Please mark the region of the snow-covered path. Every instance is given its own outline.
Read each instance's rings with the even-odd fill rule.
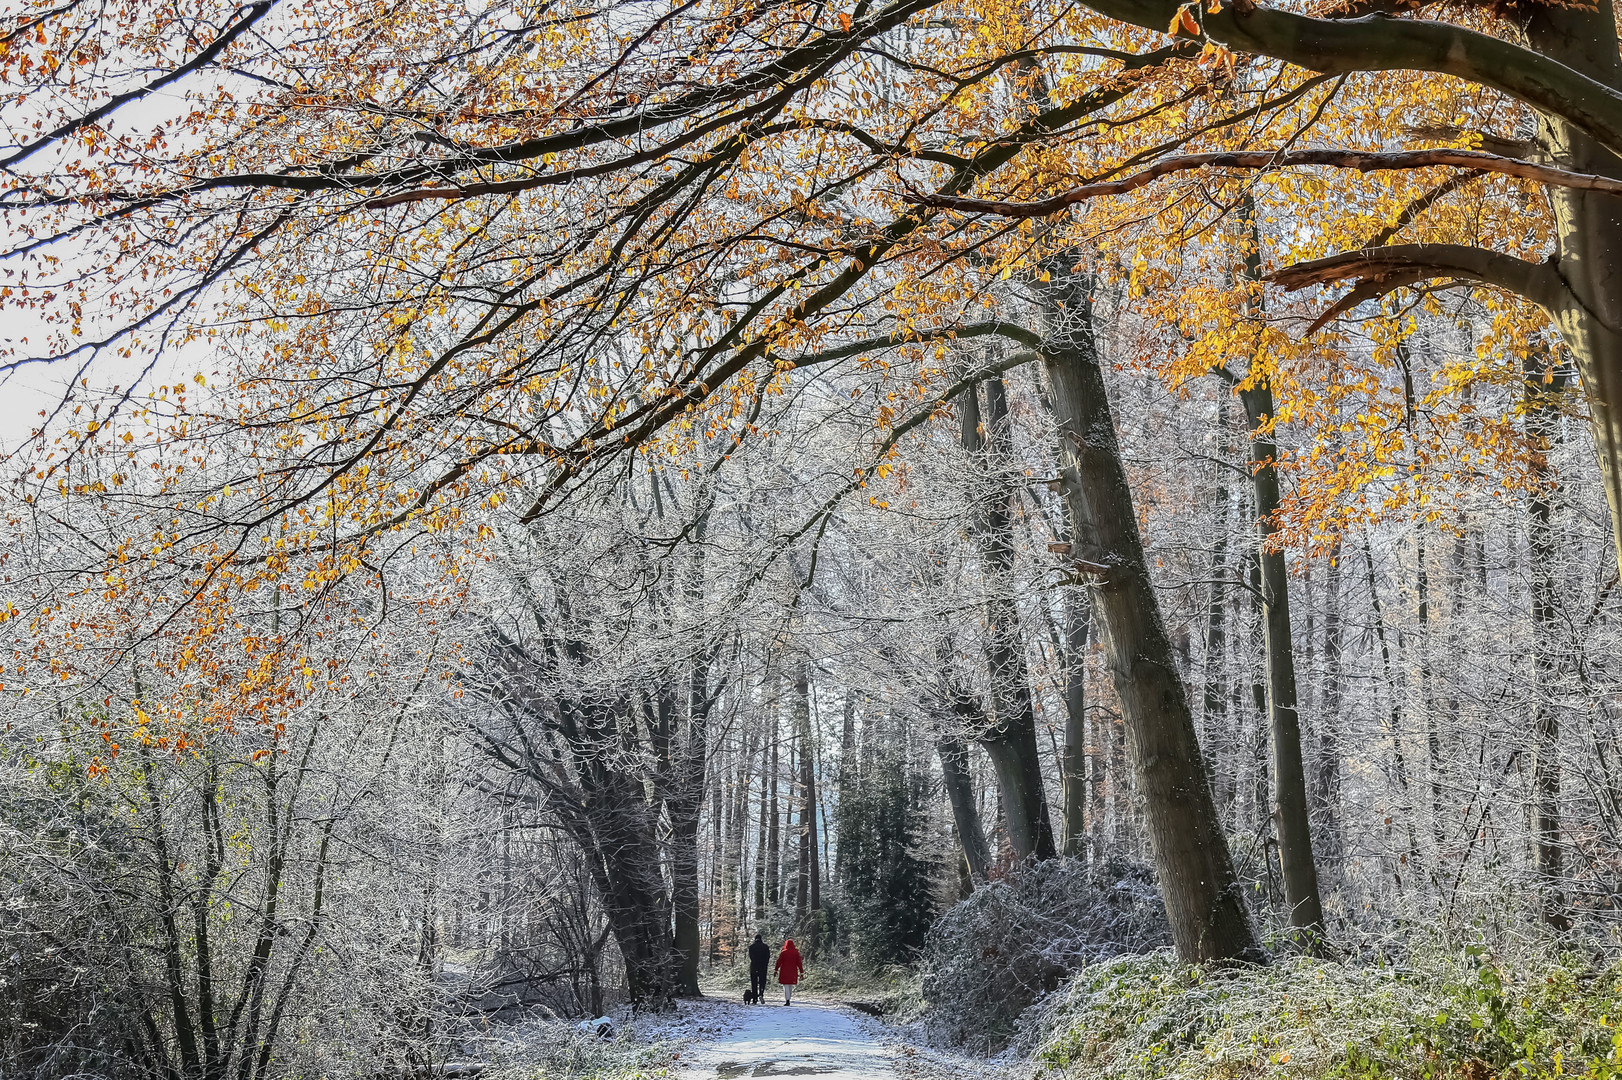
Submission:
[[[757,1006],[738,1005],[727,1010],[728,1019],[740,1022],[734,1031],[688,1054],[682,1080],[725,1080],[749,1077],[821,1077],[830,1080],[889,1080],[895,1076],[891,1051],[871,1038],[847,1011],[823,1004],[799,1003],[785,1007],[779,1002]]]

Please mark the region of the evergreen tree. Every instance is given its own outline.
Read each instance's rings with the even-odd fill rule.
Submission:
[[[911,765],[899,748],[886,747],[864,760],[863,777],[838,808],[838,824],[847,871],[845,895],[851,956],[866,967],[913,962],[923,947],[928,928],[938,913],[938,883],[943,867],[922,847],[930,826],[929,777]]]

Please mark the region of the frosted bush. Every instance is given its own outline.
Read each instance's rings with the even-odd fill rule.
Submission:
[[[1030,1005],[1081,968],[1108,958],[1151,951],[1169,941],[1163,906],[1148,869],[1130,862],[1112,861],[1095,871],[1074,860],[1053,860],[1024,866],[1007,880],[984,886],[945,914],[929,931],[921,963],[923,995],[931,1007],[925,1021],[926,1033],[935,1041],[988,1053],[1001,1048],[1015,1032],[1018,1019]]]

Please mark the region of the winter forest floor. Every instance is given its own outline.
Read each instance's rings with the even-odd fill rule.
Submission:
[[[724,1026],[726,1033],[705,1041],[699,1040],[677,1054],[678,1067],[671,1072],[682,1080],[726,1080],[730,1078],[819,1076],[834,1080],[931,1080],[1002,1077],[1004,1073],[985,1060],[960,1056],[918,1043],[905,1028],[892,1027],[864,1015],[838,999],[807,997],[785,1007],[774,993],[763,1006],[749,1006],[713,998],[681,1004],[683,1015],[705,1015],[707,1029]]]
[[[927,1005],[916,981],[888,971],[862,986],[847,972],[812,972],[823,984],[792,1005],[745,1006],[725,976],[705,985],[706,996],[656,1015],[624,1013],[614,1038],[596,1039],[566,1021],[526,1022],[491,1032],[483,1047],[464,1046],[461,1060],[490,1062],[480,1080],[712,1080],[748,1077],[870,1077],[885,1080],[1235,1080],[1615,1080],[1622,1076],[1622,966],[1609,951],[1579,949],[1564,941],[1503,936],[1495,945],[1426,938],[1416,931],[1399,957],[1380,953],[1336,958],[1278,955],[1267,965],[1206,970],[1179,964],[1168,949],[1086,965],[1025,1009],[1015,1023],[974,1051],[963,1023],[970,1013],[985,1019],[982,1000],[960,992],[942,998],[938,974]],[[886,1011],[882,1022],[853,1008],[857,1002]]]
[[[822,1002],[804,1001],[785,1007],[776,995],[769,995],[766,1004],[755,1006],[731,1005],[719,1006],[737,1025],[727,1034],[682,1057],[682,1080],[725,1080],[737,1077],[822,1076],[832,1080],[856,1080],[871,1077],[895,1077],[896,1048],[880,1043],[849,1008]]]
[[[516,1025],[499,1040],[506,1045],[496,1067],[482,1074],[488,1080],[553,1080],[557,1078],[609,1080],[739,1080],[752,1077],[814,1077],[837,1080],[997,1080],[1007,1074],[983,1058],[973,1058],[926,1046],[905,1028],[890,1026],[863,1014],[837,998],[812,996],[785,1007],[775,993],[765,1005],[745,1006],[729,990],[708,987],[704,998],[679,1001],[672,1015],[631,1019],[610,1041],[579,1035],[570,1027]]]

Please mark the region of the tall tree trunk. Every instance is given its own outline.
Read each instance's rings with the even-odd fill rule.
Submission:
[[[1283,552],[1274,547],[1280,501],[1276,443],[1266,429],[1275,411],[1270,382],[1264,379],[1240,391],[1250,431],[1249,462],[1257,532],[1257,544],[1267,675],[1266,701],[1271,731],[1274,813],[1282,873],[1291,924],[1302,931],[1317,935],[1322,930],[1322,909],[1312,843],[1298,709],[1287,572]]]
[[[1561,831],[1561,768],[1559,758],[1560,717],[1553,696],[1560,669],[1556,643],[1563,636],[1556,570],[1558,543],[1554,527],[1552,498],[1555,482],[1546,457],[1559,436],[1558,397],[1566,387],[1567,375],[1554,365],[1555,357],[1539,349],[1527,357],[1524,380],[1527,432],[1538,441],[1536,467],[1540,482],[1528,502],[1528,535],[1530,551],[1534,686],[1533,782],[1535,861],[1540,887],[1540,912],[1547,925],[1564,931],[1572,925],[1565,898]]]
[[[1405,753],[1403,747],[1404,736],[1400,689],[1395,679],[1372,555],[1372,538],[1365,533],[1363,548],[1364,561],[1378,651],[1390,701],[1388,729],[1392,740],[1393,766],[1396,781],[1403,801],[1393,816],[1401,818],[1408,837],[1408,853],[1400,861],[1399,865],[1405,865],[1418,858],[1418,843]],[[1399,889],[1401,885],[1401,869],[1393,872]]]
[[[853,796],[857,779],[855,711],[856,699],[854,691],[848,688],[845,693],[838,784],[839,805],[844,807]],[[847,882],[848,867],[847,846],[841,832],[835,850],[834,880],[841,885]]]
[[[802,925],[809,909],[809,872],[811,865],[810,827],[814,827],[809,820],[806,775],[806,764],[809,760],[809,709],[803,668],[796,672],[793,703],[792,728],[797,757],[799,793],[798,819],[795,833],[797,844],[795,887],[795,922]]]
[[[1415,573],[1418,631],[1415,647],[1420,691],[1420,704],[1424,714],[1429,790],[1428,812],[1431,822],[1431,834],[1438,865],[1443,841],[1442,817],[1444,796],[1441,754],[1441,737],[1436,714],[1434,684],[1431,660],[1431,591],[1423,522],[1417,522],[1414,529],[1416,566]],[[1412,367],[1412,352],[1404,339],[1395,350],[1404,383],[1405,426],[1414,445],[1411,449],[1417,456],[1417,397]]]
[[[817,838],[815,757],[812,724],[808,663],[802,658],[797,668],[794,683],[794,720],[796,737],[799,747],[799,766],[798,858],[796,892],[796,923],[815,934],[815,929],[806,920],[821,908],[819,854]],[[817,942],[814,936],[810,945],[815,949]]]
[[[1592,419],[1601,473],[1611,514],[1615,551],[1622,566],[1622,199],[1594,192],[1552,187],[1545,190],[1555,217],[1561,302],[1552,313],[1564,342],[1577,359]],[[1528,10],[1524,32],[1531,47],[1612,88],[1622,90],[1622,60],[1617,47],[1616,13],[1611,0],[1598,0],[1594,5],[1536,5]],[[1622,169],[1616,155],[1566,123],[1539,115],[1538,141],[1551,162],[1563,168],[1620,178]]]
[[[702,648],[693,662],[688,685],[687,722],[672,756],[673,777],[666,803],[671,833],[671,890],[674,926],[674,945],[678,961],[677,993],[687,996],[699,996],[700,940],[699,826],[706,788],[705,779],[708,758],[709,714],[712,702],[710,652]],[[705,520],[701,517],[695,527],[695,557],[687,588],[687,601],[700,606],[703,595],[703,566],[702,557]]]
[[[1231,824],[1236,795],[1232,770],[1222,768],[1221,748],[1229,737],[1226,616],[1229,600],[1229,588],[1227,584],[1230,495],[1227,483],[1219,483],[1215,496],[1217,513],[1207,609],[1201,721],[1202,740],[1215,800],[1224,821]],[[1225,442],[1229,394],[1223,392],[1218,407],[1219,457]]]
[[[710,939],[708,951],[711,964],[717,964],[721,959],[722,935],[720,929],[722,921],[723,874],[726,815],[728,804],[726,796],[726,776],[723,766],[715,769],[711,813],[710,871],[709,876]]]
[[[538,708],[534,693],[540,677],[561,654],[583,668],[591,656],[584,643],[548,638],[544,653],[532,653],[516,641],[503,639],[493,658],[498,665],[490,673],[491,700],[509,726],[475,729],[482,749],[497,763],[535,784],[547,809],[582,850],[624,963],[628,995],[635,1006],[666,1007],[677,990],[672,904],[666,886],[657,826],[663,807],[655,800],[661,781],[625,764],[639,754],[638,718],[646,718],[656,761],[670,762],[668,736],[675,709],[672,694],[661,692],[658,713],[651,715],[646,702],[585,692],[580,698],[555,694],[553,708]],[[694,800],[702,799],[702,779]]]
[[[802,667],[798,684],[805,706],[805,747],[802,783],[807,824],[807,837],[810,857],[809,880],[809,911],[814,912],[822,910],[821,893],[822,872],[817,819],[818,812],[817,741],[813,733],[809,684],[806,669]]]
[[[1261,565],[1258,551],[1252,549],[1247,559],[1250,610],[1247,622],[1247,658],[1250,674],[1250,727],[1248,773],[1251,783],[1252,828],[1258,837],[1266,837],[1269,823],[1273,816],[1268,755],[1269,739],[1269,698],[1267,682],[1266,617],[1262,594]],[[1258,649],[1257,637],[1263,638]]]
[[[942,684],[945,697],[936,746],[942,769],[943,780],[972,886],[985,885],[988,881],[993,858],[982,824],[978,796],[969,762],[969,745],[962,733],[984,731],[990,724],[978,701],[959,685],[951,670],[951,648],[944,638],[938,647],[938,657],[942,672]]]
[[[672,913],[674,922],[674,945],[678,960],[677,993],[688,996],[699,996],[698,980],[700,961],[700,900],[698,834],[704,795],[709,706],[707,661],[698,663],[694,668],[684,742],[678,749],[676,782],[666,804],[670,823]]]
[[[1215,809],[1185,690],[1166,633],[1146,563],[1093,332],[1089,282],[1071,276],[1050,292],[1050,320],[1041,348],[1056,415],[1069,457],[1065,487],[1076,525],[1078,565],[1092,569],[1092,607],[1121,707],[1138,788],[1146,801],[1148,832],[1176,950],[1186,962],[1262,958]]]
[[[1079,589],[1070,589],[1065,595],[1065,737],[1062,754],[1062,852],[1069,858],[1085,858],[1085,820],[1087,799],[1086,750],[1087,735],[1086,662],[1090,631],[1090,612],[1085,593]]]
[[[1311,937],[1322,933],[1322,909],[1312,843],[1298,709],[1296,673],[1285,554],[1275,544],[1281,500],[1277,444],[1270,430],[1276,410],[1270,379],[1251,370],[1237,388],[1249,428],[1249,464],[1253,509],[1256,516],[1258,573],[1263,611],[1263,634],[1267,673],[1266,704],[1270,722],[1275,827],[1291,925]],[[1253,206],[1247,196],[1245,211],[1252,243],[1246,262],[1246,278],[1258,283],[1261,276],[1261,241]]]
[[[780,736],[777,705],[774,701],[770,710],[769,747],[770,759],[767,776],[769,808],[766,821],[765,858],[765,893],[767,905],[774,908],[782,903],[780,878],[781,866],[781,819],[778,788],[780,767],[779,752]]]
[[[770,761],[771,747],[764,742],[761,747],[761,774],[763,778],[763,790],[758,809],[755,864],[752,875],[755,923],[762,924],[767,916],[768,895],[767,876],[767,867],[769,860],[769,800],[765,790],[771,770]]]
[[[1012,495],[1004,474],[1010,466],[1011,446],[1006,390],[1000,378],[985,381],[986,407],[982,423],[976,387],[963,395],[963,446],[983,459],[989,490],[976,531],[986,576],[986,606],[991,635],[987,650],[993,698],[994,724],[978,737],[991,758],[1001,792],[1008,837],[1016,859],[1049,859],[1056,854],[1036,735],[1036,725],[1017,607],[1011,594],[1014,558]]]
[[[1340,840],[1340,786],[1341,752],[1339,740],[1343,691],[1341,589],[1341,551],[1337,542],[1326,569],[1322,649],[1324,668],[1314,790],[1314,808],[1319,817],[1324,856],[1333,864],[1338,860],[1342,847]]]
[[[972,888],[988,883],[992,859],[980,819],[972,778],[968,765],[969,745],[961,739],[946,734],[936,740],[936,748],[942,770],[943,783],[953,815],[954,825],[968,870]]]
[[[741,873],[749,804],[748,794],[752,781],[749,768],[755,749],[755,738],[751,734],[742,740],[731,789],[722,877],[726,907],[725,954],[729,959],[736,953],[739,943],[739,933],[745,914],[743,887]]]

